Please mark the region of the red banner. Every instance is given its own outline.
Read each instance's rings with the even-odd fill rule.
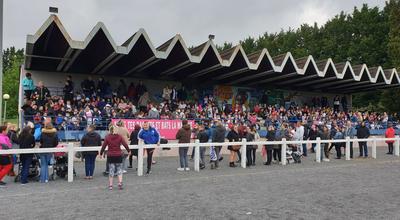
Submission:
[[[129,132],[133,131],[136,124],[139,124],[142,128],[143,122],[148,121],[151,126],[157,129],[160,133],[161,137],[166,139],[171,140],[175,139],[177,131],[182,127],[182,120],[168,120],[146,119],[120,119],[125,122],[124,123],[125,127],[129,130]],[[194,120],[188,120],[188,122],[191,126],[193,129],[194,124]],[[112,119],[112,123],[115,124],[119,119]]]

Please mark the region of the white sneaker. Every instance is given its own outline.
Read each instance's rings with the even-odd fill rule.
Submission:
[[[185,168],[186,171],[190,171],[190,168],[188,167]]]
[[[324,163],[325,162],[329,162],[330,160],[326,158],[323,158]]]
[[[124,174],[128,172],[125,170],[122,171],[123,175]]]
[[[185,169],[180,167],[176,169],[179,171],[184,171]]]

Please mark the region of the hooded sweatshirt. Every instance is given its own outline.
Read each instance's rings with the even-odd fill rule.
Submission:
[[[101,145],[101,138],[99,134],[93,131],[91,132],[89,132],[84,135],[81,140],[81,145],[82,147],[99,146]],[[91,151],[89,152],[82,152],[84,156],[85,155],[97,155],[98,152],[96,151]]]
[[[178,143],[190,143],[191,133],[190,125],[189,124],[185,124],[182,128],[179,129],[176,135],[176,139],[178,140]]]

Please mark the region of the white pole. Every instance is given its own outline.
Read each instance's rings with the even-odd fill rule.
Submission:
[[[345,152],[346,156],[345,154],[346,158],[344,159],[348,160],[352,159],[350,157],[350,145],[351,145],[350,141],[350,137],[346,137],[346,145]]]
[[[320,137],[317,137],[316,150],[316,162],[319,163],[321,162],[321,141]]]
[[[138,166],[137,175],[139,176],[143,176],[143,162],[144,144],[143,140],[139,139],[138,144],[139,142],[138,157],[138,164],[137,168]]]
[[[282,140],[283,144],[282,142],[281,153],[281,163],[282,165],[286,165],[287,160],[286,155],[286,150],[287,146],[286,142],[286,138],[283,138]]]
[[[399,156],[400,151],[399,146],[400,148],[400,138],[397,134],[395,137],[396,137],[394,149],[394,154],[395,156]]]
[[[373,137],[372,152],[372,158],[375,159],[376,159],[376,153],[377,141],[375,136]]]
[[[354,149],[357,144],[358,148],[360,148],[359,144],[357,140],[357,137],[354,137],[353,140],[353,158],[355,158],[355,154]]]
[[[2,111],[3,93],[3,0],[0,0],[0,115],[1,116],[3,111]],[[2,122],[1,118],[2,119],[0,116],[0,122],[1,124]]]
[[[73,175],[74,165],[74,147],[73,143],[69,143],[68,146],[68,182],[73,182],[74,174]]]
[[[7,104],[7,100],[4,100],[4,120],[2,121],[6,121],[6,114]]]
[[[246,143],[246,139],[244,137],[242,140],[241,155],[241,166],[242,168],[246,168],[247,159],[246,148],[247,147]]]
[[[197,138],[195,141],[196,145],[195,148],[194,163],[194,170],[198,172],[200,171],[200,150],[199,141]]]

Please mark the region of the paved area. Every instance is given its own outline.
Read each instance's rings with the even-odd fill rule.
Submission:
[[[72,184],[60,179],[44,184],[33,182],[24,186],[12,183],[5,188],[0,188],[1,219],[147,219],[400,219],[400,193],[399,189],[400,173],[400,158],[385,155],[385,149],[378,147],[378,159],[331,160],[331,162],[318,164],[313,161],[314,157],[308,157],[300,164],[263,166],[260,159],[256,166],[248,169],[236,168],[229,168],[225,158],[220,170],[205,169],[198,173],[193,171],[180,173],[176,169],[179,160],[174,157],[158,158],[152,174],[146,177],[137,177],[134,169],[124,176],[125,187],[123,191],[107,191],[107,180],[101,173],[105,166],[104,161],[97,162],[95,180],[82,180],[83,164],[76,161],[78,175]]]

